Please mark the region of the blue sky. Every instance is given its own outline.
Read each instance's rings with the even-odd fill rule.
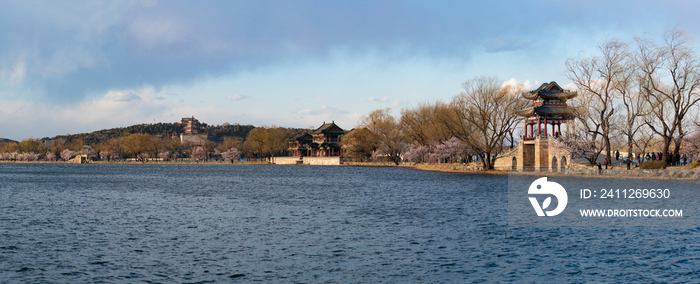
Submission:
[[[390,107],[394,115],[421,102],[450,99],[461,92],[461,83],[478,76],[496,76],[505,81],[514,80],[532,88],[543,82],[556,81],[562,85],[569,85],[564,64],[567,58],[597,55],[595,47],[612,38],[632,43],[636,35],[661,41],[663,33],[676,27],[699,40],[700,5],[693,1],[343,1],[170,1],[145,0],[141,1],[0,1],[0,99],[0,137],[13,139],[38,138],[153,122],[176,122],[192,115],[209,124],[231,123],[292,127],[314,127],[331,120],[348,129],[355,127],[360,118],[375,109]]]

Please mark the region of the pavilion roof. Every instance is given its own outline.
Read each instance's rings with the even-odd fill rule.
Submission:
[[[292,141],[306,142],[310,142],[312,139],[311,135],[309,133],[303,132],[305,133],[300,133],[290,138],[286,139],[286,140],[291,142]]]
[[[540,116],[548,117],[557,116],[570,118],[574,118],[576,113],[576,109],[572,107],[564,105],[543,105],[535,107],[531,106],[514,112],[516,115],[524,117],[530,117],[536,114]]]
[[[313,134],[344,134],[346,131],[341,128],[334,123],[335,122],[327,123],[323,122],[325,123],[317,129],[311,132],[308,133]]]
[[[553,82],[542,84],[538,89],[528,92],[522,93],[523,98],[531,100],[535,100],[539,97],[548,100],[553,99],[565,101],[578,95],[576,92],[572,92],[564,89],[559,86],[556,82],[552,81]]]

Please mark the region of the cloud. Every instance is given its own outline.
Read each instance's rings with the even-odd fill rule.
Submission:
[[[7,82],[14,84],[22,83],[24,80],[27,72],[26,65],[24,61],[18,61],[12,68],[0,70],[0,79]]]
[[[0,70],[3,80],[14,80],[57,102],[75,101],[113,89],[133,89],[145,85],[159,86],[196,83],[209,76],[215,77],[303,62],[328,62],[338,51],[350,59],[365,56],[377,57],[389,64],[427,59],[430,63],[446,61],[462,66],[483,51],[496,52],[533,48],[539,43],[547,42],[546,49],[531,56],[537,59],[539,54],[564,45],[574,37],[591,35],[600,30],[607,34],[617,35],[624,27],[631,36],[650,27],[657,29],[665,27],[663,20],[679,12],[695,11],[696,3],[664,5],[651,2],[638,9],[628,9],[631,2],[611,3],[611,8],[621,12],[612,17],[603,16],[596,5],[551,1],[501,4],[487,1],[447,1],[439,4],[407,1],[313,1],[303,5],[293,2],[267,0],[253,1],[141,1],[51,2],[18,1],[6,3],[0,13],[0,34],[4,35],[0,54]],[[567,17],[549,17],[542,22],[522,15],[562,15]],[[21,65],[17,65],[16,58],[24,58]],[[689,14],[682,14],[684,18],[695,19]],[[683,26],[696,27],[688,23]]]
[[[132,90],[112,90],[98,98],[74,104],[56,104],[45,101],[10,101],[0,99],[0,120],[19,120],[10,128],[0,128],[3,134],[18,139],[23,139],[29,137],[36,137],[38,131],[43,136],[52,136],[60,134],[89,132],[107,128],[119,127],[155,121],[177,121],[178,119],[172,114],[166,117],[170,111],[174,111],[178,116],[182,113],[193,113],[185,109],[183,104],[179,104],[162,99],[162,94],[151,87]]]
[[[522,49],[526,48],[531,45],[534,41],[525,41],[516,36],[499,36],[491,41],[486,47],[486,51],[490,53],[496,52],[509,51],[513,51]]]
[[[59,102],[80,100],[93,94],[115,89],[131,89],[146,85],[162,86],[174,83],[187,84],[205,77],[241,73],[260,68],[290,63],[329,60],[338,49],[350,57],[370,54],[392,61],[426,56],[451,59],[468,60],[480,40],[493,34],[490,27],[483,28],[482,23],[493,19],[478,10],[493,10],[489,5],[452,2],[446,2],[440,7],[418,3],[401,5],[391,2],[320,1],[307,5],[267,0],[255,1],[193,2],[157,1],[106,2],[42,3],[40,9],[32,2],[9,3],[0,13],[0,33],[5,44],[0,49],[0,70],[5,70],[5,77],[19,79]],[[26,53],[25,68],[12,69],[14,59]],[[9,70],[25,71],[14,73]]]
[[[371,97],[367,99],[367,101],[380,102],[388,102],[388,98],[386,97],[380,98],[382,99],[376,98]]]
[[[239,94],[235,94],[233,95],[229,95],[227,96],[227,100],[238,101],[249,98],[249,96],[244,96]]]
[[[571,83],[561,86],[563,88],[567,90],[576,91],[578,90],[578,88],[574,82],[571,82]]]
[[[514,78],[509,79],[511,80],[506,81],[501,85],[504,86],[512,86],[516,87],[521,86],[523,87],[523,90],[530,91],[528,90],[533,90],[539,87],[540,85],[539,81],[536,80],[532,83],[529,79],[524,81],[525,82],[521,83],[517,80]]]
[[[506,81],[501,85],[504,86],[517,86],[521,84],[521,83],[516,80],[515,78],[511,78],[510,80]]]
[[[127,91],[111,91],[107,93],[104,97],[104,100],[110,102],[128,102],[137,100],[141,100],[141,98],[132,91],[131,91],[125,90]]]
[[[526,80],[523,84],[524,89],[527,90],[533,90],[540,87],[541,84],[540,83],[538,80],[536,80],[533,82],[529,81],[531,80]]]
[[[48,136],[63,135],[67,133],[83,133],[116,127],[123,127],[142,123],[163,122],[179,122],[181,118],[193,115],[200,120],[211,124],[240,119],[246,115],[232,114],[229,109],[207,105],[194,105],[180,102],[165,97],[165,92],[151,87],[146,87],[138,89],[118,90],[109,91],[101,97],[74,104],[55,104],[43,101],[11,101],[0,99],[0,121],[19,120],[11,125],[0,126],[0,132],[5,137],[19,140],[30,137],[36,137],[37,133],[41,133],[41,137]],[[276,121],[267,117],[268,121]]]

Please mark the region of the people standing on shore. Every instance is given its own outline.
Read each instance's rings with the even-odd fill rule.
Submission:
[[[609,162],[607,158],[607,156],[604,162],[605,164],[605,169],[608,169],[608,166]]]
[[[632,157],[630,156],[632,155],[628,155],[626,161],[627,169],[630,170],[631,166],[630,167]]]

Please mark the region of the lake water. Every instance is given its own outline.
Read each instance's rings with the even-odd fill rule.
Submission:
[[[67,164],[0,164],[0,283],[65,283],[88,282],[121,283],[196,283],[217,282],[350,283],[577,282],[700,282],[700,225],[681,227],[510,227],[507,218],[507,176],[430,172],[391,167],[270,166],[260,165],[89,165]],[[680,187],[697,188],[698,182],[676,182]]]

